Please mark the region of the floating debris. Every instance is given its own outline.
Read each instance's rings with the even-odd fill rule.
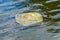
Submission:
[[[27,13],[21,14],[16,14],[16,22],[22,25],[23,26],[28,26],[38,23],[42,23],[43,19],[42,15],[37,12],[31,12]]]

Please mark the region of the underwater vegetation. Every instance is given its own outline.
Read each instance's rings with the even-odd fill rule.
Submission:
[[[60,29],[57,29],[51,28],[47,30],[49,33],[60,33]]]

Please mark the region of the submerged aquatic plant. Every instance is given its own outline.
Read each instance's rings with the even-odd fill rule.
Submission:
[[[60,8],[59,4],[60,6],[60,1],[58,0],[53,1],[47,0],[30,0],[29,3],[31,4],[31,8],[35,10],[42,9],[40,10],[44,12],[41,14],[47,15],[51,15],[51,19],[49,21],[48,19],[44,20],[45,22],[50,21],[50,24],[52,22],[57,23],[55,22],[60,22],[60,17],[55,15],[59,14],[60,14]],[[54,16],[58,17],[56,18],[54,18]],[[36,7],[36,5],[37,5],[37,6]]]
[[[46,30],[48,31],[46,32],[53,33],[60,33],[60,29],[57,29],[51,28]]]

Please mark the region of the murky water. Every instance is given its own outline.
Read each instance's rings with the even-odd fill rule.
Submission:
[[[47,30],[51,28],[58,29],[60,30],[60,1],[58,0],[42,0],[44,1],[38,0],[1,0],[0,3],[0,40],[60,40],[60,32],[55,32],[57,33],[52,32],[53,30],[51,32],[51,29],[49,33]],[[20,26],[17,22],[16,24],[15,17],[15,15],[18,14],[27,12],[31,12],[32,11],[36,11],[40,13],[44,16],[47,15],[51,15],[51,19],[48,20],[47,18],[44,18],[43,25],[37,25],[33,26],[25,27]]]

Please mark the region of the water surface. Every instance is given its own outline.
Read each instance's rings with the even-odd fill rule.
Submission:
[[[50,32],[50,33],[46,31],[50,28],[58,28],[56,29],[60,28],[60,1],[58,0],[42,0],[44,1],[38,0],[1,0],[0,3],[0,40],[60,40],[60,32],[56,33]],[[43,15],[51,15],[52,17],[51,18],[53,19],[49,20],[48,19],[44,18],[43,25],[37,25],[33,26],[25,27],[20,26],[15,20],[15,15],[18,14],[24,13],[27,12],[31,12],[32,11],[36,11],[42,14]]]

